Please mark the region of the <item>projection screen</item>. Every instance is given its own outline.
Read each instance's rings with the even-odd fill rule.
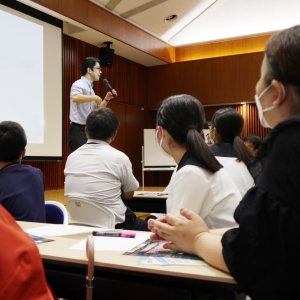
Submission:
[[[26,161],[62,161],[62,145],[63,133],[62,126],[63,122],[62,118],[63,104],[62,97],[63,93],[62,74],[62,21],[45,14],[16,1],[0,0],[0,84],[1,88],[0,105],[0,121],[15,121],[22,125],[27,135]]]

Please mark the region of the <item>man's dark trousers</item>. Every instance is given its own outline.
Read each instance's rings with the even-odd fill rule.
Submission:
[[[72,152],[73,152],[83,145],[86,144],[87,140],[87,137],[85,131],[85,125],[83,125],[75,123],[72,122],[69,128],[67,136],[67,141],[69,145]]]

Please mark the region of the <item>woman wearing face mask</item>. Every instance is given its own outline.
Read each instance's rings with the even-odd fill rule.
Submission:
[[[223,166],[238,188],[243,198],[246,193],[254,184],[253,178],[247,169],[247,165],[253,158],[253,154],[251,150],[247,148],[240,138],[244,123],[242,115],[232,108],[222,108],[215,113],[212,119],[211,125],[210,136],[211,140],[213,140],[213,144],[210,148],[219,162]]]
[[[172,177],[168,187],[169,196],[167,202],[167,213],[179,214],[180,207],[186,206],[203,218],[209,228],[219,228],[231,226],[235,226],[236,224],[233,218],[233,213],[241,198],[240,194],[236,186],[209,149],[200,134],[201,134],[205,120],[204,108],[198,100],[188,95],[180,95],[170,97],[163,102],[157,113],[157,139],[160,150],[169,156],[173,157],[178,166]]]
[[[156,234],[173,242],[169,248],[197,254],[201,256],[210,264],[220,269],[231,273],[241,288],[253,299],[294,299],[300,296],[299,278],[299,243],[300,221],[300,158],[300,26],[296,26],[289,29],[282,31],[271,37],[267,44],[261,70],[261,77],[256,86],[256,94],[255,98],[261,124],[272,129],[263,142],[250,166],[250,171],[258,178],[254,187],[244,197],[235,212],[235,218],[240,227],[228,230],[209,231],[202,219],[187,209],[181,209],[181,214],[187,218],[183,220],[173,216],[166,216],[164,220],[167,224],[149,219],[149,226]]]

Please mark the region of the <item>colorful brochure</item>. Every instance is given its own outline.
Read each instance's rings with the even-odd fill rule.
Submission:
[[[164,192],[159,193],[151,192],[143,192],[135,195],[142,196],[168,196],[168,193],[162,193]]]
[[[42,237],[36,236],[37,235],[28,234],[34,241],[36,244],[40,244],[42,243],[54,241],[54,240]]]
[[[126,252],[123,255],[141,256],[137,264],[144,265],[174,265],[205,266],[207,265],[202,258],[195,255],[192,255],[181,252],[171,250],[163,248],[164,243],[170,243],[166,241],[157,241],[153,240],[153,241],[148,240]]]

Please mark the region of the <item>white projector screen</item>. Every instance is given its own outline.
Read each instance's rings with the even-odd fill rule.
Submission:
[[[144,129],[144,165],[147,166],[176,166],[176,163],[172,157],[169,157],[162,153],[159,149],[157,143],[155,133],[156,135],[156,130],[154,129]]]
[[[17,3],[18,10],[0,4],[0,81],[1,87],[0,108],[0,121],[14,121],[20,123],[26,132],[27,138],[26,156],[39,160],[46,160],[50,158],[57,160],[62,159],[62,28],[51,24],[29,15],[27,13],[34,15],[35,10],[15,1],[10,1]],[[39,19],[44,13],[38,12]],[[24,12],[17,11],[25,7]]]

